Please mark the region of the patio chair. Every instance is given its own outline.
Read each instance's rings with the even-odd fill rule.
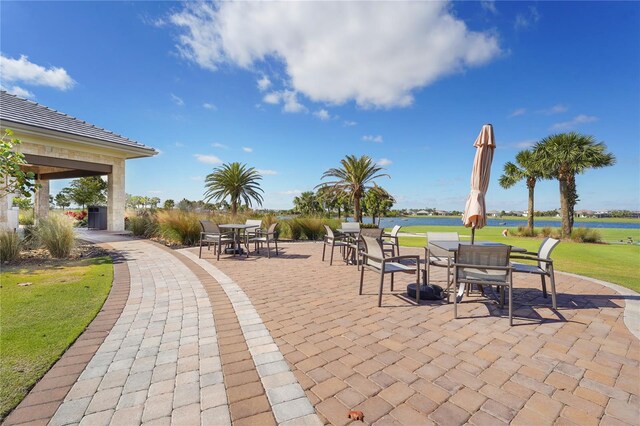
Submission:
[[[200,234],[199,254],[199,258],[201,258],[203,245],[206,244],[209,251],[213,243],[214,246],[214,253],[217,249],[217,260],[219,260],[223,245],[235,244],[235,239],[232,232],[221,232],[221,231],[217,224],[207,220],[202,220],[200,223],[202,230]]]
[[[512,301],[513,297],[512,276],[513,269],[510,265],[509,258],[511,247],[507,245],[499,246],[459,245],[456,261],[453,265],[454,285],[458,290],[454,302],[454,318],[458,318],[457,307],[461,300],[466,286],[474,284],[482,286],[498,286],[500,290],[501,307],[504,307],[504,290],[508,288],[508,302],[509,324],[513,326],[512,313]]]
[[[358,222],[342,222],[341,225],[341,229],[344,231],[354,232],[356,233],[360,231],[360,223]]]
[[[260,219],[247,219],[245,223],[247,225],[251,225],[251,227],[245,229],[245,236],[251,237],[255,237],[256,235],[256,231],[261,228],[262,224],[262,220]]]
[[[383,237],[388,239],[383,240],[383,252],[390,252],[392,257],[393,256],[399,255],[399,249],[398,234],[401,228],[401,225],[395,225],[392,229],[390,233],[383,233]]]
[[[547,275],[550,279],[553,310],[557,309],[555,281],[553,263],[550,257],[551,253],[560,241],[559,240],[547,237],[542,242],[539,248],[538,252],[532,252],[520,253],[511,256],[511,259],[519,259],[533,261],[537,262],[537,265],[512,262],[513,272],[519,273],[540,274],[543,294],[543,298],[547,298],[546,279]]]
[[[267,254],[270,259],[270,243],[274,243],[277,257],[278,253],[278,248],[277,243],[276,228],[279,224],[276,222],[271,224],[267,230],[263,230],[259,229],[255,231],[255,236],[251,238],[248,234],[246,239],[247,255],[248,258],[249,254],[249,245],[254,242],[254,251],[258,251],[265,243],[267,247]]]
[[[454,253],[433,245],[429,242],[434,241],[459,241],[459,234],[456,232],[427,232],[427,245],[425,248],[425,266],[425,283],[430,283],[430,270],[431,266],[447,268],[446,278],[444,281],[440,280],[437,282],[446,282],[447,304],[450,300],[449,290],[452,284],[452,272],[451,267],[454,261]]]
[[[375,238],[378,242],[382,244],[383,229],[377,228],[362,228],[356,238],[349,239],[349,245],[348,249],[347,258],[353,259],[354,264],[355,262],[360,271],[360,260],[365,249],[364,244],[362,238],[364,236]]]
[[[331,228],[327,225],[323,225],[325,229],[325,234],[323,244],[322,262],[325,260],[325,253],[327,246],[331,247],[330,261],[330,265],[332,265],[333,256],[335,247],[340,247],[341,251],[344,256],[344,252],[349,245],[348,241],[345,241],[343,236],[336,236]]]
[[[391,291],[393,291],[395,273],[416,273],[416,282],[419,283],[419,276],[420,272],[419,261],[419,256],[415,255],[396,256],[387,258],[384,258],[383,250],[380,241],[373,237],[362,235],[361,238],[364,245],[364,251],[362,254],[363,260],[360,278],[359,295],[362,295],[364,276],[365,269],[371,270],[380,274],[380,282],[378,300],[378,307],[381,307],[384,278],[385,274],[391,274]],[[408,265],[400,262],[410,260],[415,261],[415,265]],[[419,302],[419,290],[416,295],[416,301]]]

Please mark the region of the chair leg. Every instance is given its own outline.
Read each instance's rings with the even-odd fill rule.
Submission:
[[[217,247],[217,259],[219,262],[220,254],[220,253],[222,249],[222,244],[218,243],[220,244],[214,244],[214,252]],[[209,246],[210,248],[210,245]]]
[[[202,252],[202,238],[200,241],[199,254],[199,258],[201,258]]]
[[[384,273],[381,273],[380,276],[380,283],[379,292],[378,303],[378,307],[381,307],[382,299],[383,286],[384,278]],[[364,267],[363,268],[364,270]]]
[[[360,272],[360,282],[359,291],[359,295],[362,295],[363,286],[364,272],[364,267],[363,267]]]
[[[390,282],[391,291],[394,291],[394,278],[395,274],[392,273],[391,276],[391,284]]]
[[[457,304],[461,301],[465,286],[464,283],[459,283],[459,288],[457,292],[456,297],[454,297],[454,319],[458,319],[457,310]],[[453,283],[454,284],[453,286],[455,290],[455,283]]]
[[[323,245],[322,261],[324,262],[325,258],[326,245],[327,247],[326,241]]]
[[[270,246],[268,238],[266,242],[267,248],[268,259],[270,259]]]
[[[512,307],[512,302],[513,297],[512,292],[513,294],[513,288],[511,284],[508,286],[509,296],[508,300],[509,320],[509,325],[512,326],[513,326]]]
[[[540,275],[541,279],[542,286],[543,296],[545,299],[548,297],[546,287],[546,282],[545,275]]]
[[[552,297],[552,303],[553,309],[557,309],[556,292],[555,284],[555,280],[553,266],[551,265],[549,270],[550,276],[551,291]]]
[[[278,249],[277,240],[274,240],[275,248],[276,252],[276,256],[279,256]]]
[[[331,248],[330,261],[330,267],[332,264],[333,257],[335,245],[332,244]]]

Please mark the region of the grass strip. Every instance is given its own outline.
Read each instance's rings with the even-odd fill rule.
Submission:
[[[4,418],[24,397],[35,384],[77,338],[98,313],[105,302],[113,281],[112,259],[107,256],[66,263],[62,266],[27,266],[3,267],[0,278],[0,419]]]

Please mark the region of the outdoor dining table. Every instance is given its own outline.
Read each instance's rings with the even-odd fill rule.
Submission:
[[[469,241],[439,241],[435,240],[433,241],[429,241],[429,244],[433,245],[449,252],[453,253],[454,257],[454,264],[455,262],[455,257],[456,257],[459,245],[473,245],[489,247],[510,246],[512,253],[524,253],[528,251],[524,248],[497,242],[483,241],[475,241],[473,244]],[[425,268],[425,277],[424,275],[425,282],[428,278],[426,275],[426,265]],[[453,283],[455,279],[453,276],[451,279]],[[460,299],[462,298],[462,294],[459,294]]]
[[[220,224],[218,228],[224,229],[228,229],[232,230],[234,237],[235,243],[235,247],[230,251],[234,254],[243,254],[244,252],[241,246],[240,239],[240,232],[250,228],[255,228],[255,225],[241,224],[237,224],[231,223],[229,224]],[[224,252],[229,253],[228,250]]]
[[[339,233],[346,235],[350,239],[349,243],[353,244],[357,244],[357,239],[361,229],[347,229],[339,228],[335,230]],[[356,255],[355,251],[350,248],[349,247],[348,251],[344,255],[344,259],[347,264],[356,264]]]

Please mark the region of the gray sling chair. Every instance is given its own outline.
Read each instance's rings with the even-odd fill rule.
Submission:
[[[418,255],[407,255],[384,258],[384,255],[380,241],[375,238],[364,235],[361,236],[365,250],[362,254],[363,259],[360,278],[359,295],[362,295],[364,276],[365,269],[371,270],[380,274],[380,280],[378,300],[378,307],[382,306],[382,296],[385,274],[391,274],[391,291],[393,291],[394,279],[394,274],[399,272],[406,273],[416,273],[416,283],[420,283],[420,263]],[[415,262],[415,265],[407,265],[399,262],[404,260],[411,260]],[[420,291],[416,291],[416,302],[419,303]]]
[[[482,286],[499,286],[501,295],[501,307],[504,307],[504,291],[508,288],[508,302],[509,324],[513,326],[512,313],[512,301],[513,297],[512,276],[513,269],[510,265],[509,258],[511,247],[507,245],[503,246],[459,245],[457,253],[456,261],[453,265],[453,271],[455,286],[458,290],[454,300],[454,318],[458,318],[457,311],[457,306],[460,302],[464,293],[466,285],[476,284]]]
[[[330,265],[332,265],[333,256],[335,247],[340,247],[342,253],[344,258],[345,251],[349,244],[344,238],[344,236],[336,236],[331,228],[327,225],[323,225],[325,229],[325,234],[323,244],[322,262],[325,260],[325,253],[327,246],[331,246],[330,261]]]
[[[255,236],[251,237],[248,233],[246,238],[247,258],[249,255],[249,245],[254,242],[254,251],[258,251],[260,247],[266,244],[267,250],[267,255],[270,259],[270,245],[272,242],[275,246],[276,256],[278,256],[278,251],[276,229],[278,223],[276,222],[271,224],[267,230],[258,229],[253,232]]]
[[[246,225],[250,225],[251,227],[245,229],[245,237],[249,237],[249,238],[257,236],[256,235],[256,231],[260,229],[262,225],[262,220],[260,219],[247,219],[245,223]]]
[[[347,259],[351,259],[357,266],[358,270],[360,270],[360,267],[362,255],[365,249],[364,244],[362,238],[364,236],[375,238],[378,242],[382,244],[382,239],[383,229],[377,228],[362,228],[359,233],[356,237],[349,240],[349,244],[348,251],[347,256],[346,254]]]
[[[559,240],[547,237],[542,242],[537,253],[533,252],[520,253],[516,255],[512,255],[510,259],[520,259],[538,262],[536,265],[519,263],[512,263],[515,273],[524,273],[540,275],[542,285],[543,297],[547,298],[546,282],[545,277],[549,276],[551,285],[552,305],[553,309],[557,309],[555,281],[553,262],[550,257],[551,253],[560,241]]]
[[[389,252],[392,256],[399,255],[399,247],[398,234],[401,228],[401,225],[395,225],[392,229],[390,233],[383,233],[383,237],[386,238],[383,242],[383,248],[384,252]]]
[[[454,261],[454,253],[433,245],[430,243],[433,241],[459,241],[459,234],[456,232],[427,232],[427,245],[425,248],[425,257],[426,261],[425,272],[425,283],[436,282],[431,280],[430,269],[432,266],[446,268],[447,272],[445,280],[437,281],[438,282],[446,282],[446,286],[447,304],[450,300],[449,290],[453,282],[452,271],[452,265]]]
[[[214,247],[214,254],[217,250],[217,260],[219,260],[222,247],[230,244],[234,244],[235,240],[232,232],[221,232],[221,231],[217,224],[207,220],[200,221],[202,231],[200,235],[199,259],[202,255],[202,247],[205,243],[209,251],[213,243]]]

